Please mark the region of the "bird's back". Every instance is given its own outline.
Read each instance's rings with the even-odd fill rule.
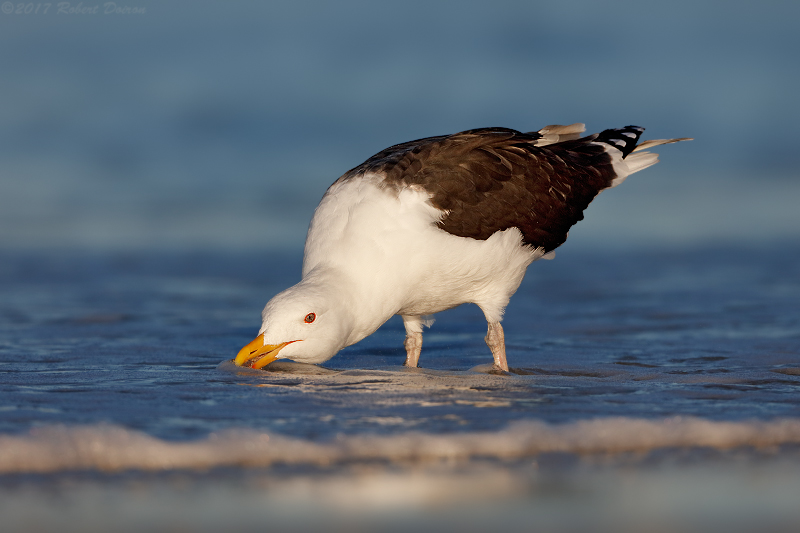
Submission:
[[[432,137],[395,145],[375,155],[340,178],[338,182],[356,179],[367,174],[381,174],[385,186],[399,188],[417,186],[430,193],[430,203],[444,213],[437,225],[450,234],[484,240],[496,232],[515,227],[521,231],[525,244],[551,251],[564,243],[569,228],[583,218],[583,212],[595,196],[620,178],[620,161],[633,151],[643,129],[631,126],[576,139],[547,144],[545,131],[524,133],[506,128],[487,128],[471,130],[451,135]]]

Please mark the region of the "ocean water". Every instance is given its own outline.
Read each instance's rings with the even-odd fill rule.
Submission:
[[[637,531],[655,525],[662,530],[794,530],[800,521],[800,246],[789,245],[745,248],[559,250],[556,260],[533,263],[504,320],[511,374],[492,373],[482,314],[472,305],[441,313],[425,335],[420,369],[404,369],[403,330],[399,317],[320,367],[279,361],[262,371],[234,367],[230,358],[258,332],[261,307],[271,295],[298,280],[301,257],[293,253],[219,252],[4,252],[0,261],[0,512],[10,530],[180,530],[340,528],[397,529],[420,526],[481,530],[499,525],[512,529]]]

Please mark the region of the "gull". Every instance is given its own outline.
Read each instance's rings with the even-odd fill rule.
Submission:
[[[341,176],[328,189],[314,213],[306,239],[301,281],[273,297],[264,307],[259,335],[236,355],[234,364],[259,369],[280,358],[316,365],[328,360],[341,350],[369,336],[393,315],[401,315],[405,328],[406,367],[417,367],[421,352],[423,327],[432,325],[432,314],[467,303],[477,304],[489,324],[485,339],[497,369],[509,372],[502,322],[504,311],[532,261],[552,258],[555,249],[565,242],[569,229],[583,218],[583,211],[601,191],[619,185],[630,175],[657,163],[659,156],[644,149],[689,138],[639,141],[644,128],[630,126],[581,137],[586,128],[581,123],[567,126],[553,125],[527,133],[505,128],[482,128],[402,143],[387,148]]]

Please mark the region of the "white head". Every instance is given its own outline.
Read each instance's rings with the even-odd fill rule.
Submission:
[[[259,369],[278,358],[287,358],[298,362],[315,364],[325,362],[347,345],[352,329],[352,320],[347,306],[336,288],[323,283],[312,276],[278,294],[269,301],[262,312],[262,324],[259,336],[240,351],[235,360],[235,364]]]

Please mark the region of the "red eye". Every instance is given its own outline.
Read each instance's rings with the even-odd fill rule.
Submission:
[[[315,313],[310,313],[306,315],[304,319],[305,323],[313,323],[316,317]]]

